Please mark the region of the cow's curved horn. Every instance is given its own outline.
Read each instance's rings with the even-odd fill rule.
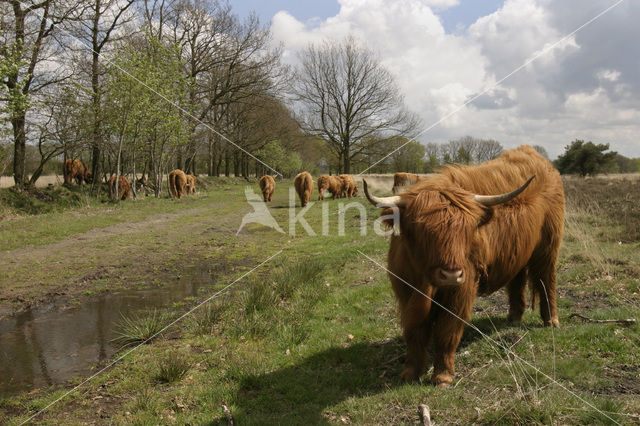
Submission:
[[[511,192],[503,194],[495,195],[475,195],[474,200],[486,206],[492,206],[503,203],[513,199],[526,189],[527,187],[535,177],[535,174],[525,182],[522,186],[515,190]]]
[[[401,196],[382,197],[378,197],[374,196],[369,193],[367,183],[365,179],[363,179],[363,186],[364,192],[366,196],[370,203],[377,207],[390,207],[394,206],[401,207],[405,204]]]

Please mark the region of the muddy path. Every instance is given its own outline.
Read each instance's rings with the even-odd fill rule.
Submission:
[[[161,211],[140,221],[135,217],[129,221],[68,236],[54,243],[34,246],[30,245],[3,251],[0,257],[0,319],[43,304],[73,305],[104,292],[134,288],[159,287],[185,274],[184,270],[206,264],[205,260],[230,243],[228,236],[235,233],[245,207],[240,199],[236,202],[208,200],[204,196],[198,206],[168,213]]]

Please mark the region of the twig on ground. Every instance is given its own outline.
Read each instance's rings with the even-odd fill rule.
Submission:
[[[234,425],[234,420],[231,412],[225,404],[222,404],[222,408],[227,419],[229,425],[232,426]]]
[[[434,426],[434,422],[433,424],[430,417],[430,411],[428,406],[424,404],[420,404],[418,407],[418,411],[420,419],[422,425],[427,426]]]
[[[586,322],[593,323],[615,323],[623,325],[631,325],[636,323],[636,319],[632,318],[624,319],[592,319],[577,313],[573,313],[568,317],[571,318],[576,317],[581,319]]]

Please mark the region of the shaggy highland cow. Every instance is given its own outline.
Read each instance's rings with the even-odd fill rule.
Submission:
[[[317,180],[319,196],[318,194],[318,200],[324,200],[323,192],[327,191],[330,192],[334,198],[340,198],[342,191],[342,181],[338,176],[320,175]]]
[[[559,327],[556,303],[556,267],[563,231],[565,201],[561,179],[557,170],[531,147],[523,146],[515,150],[506,151],[498,158],[477,166],[447,166],[435,175],[416,183],[404,194],[382,198],[371,196],[364,181],[365,194],[372,204],[384,208],[382,214],[387,215],[397,208],[399,212],[400,234],[392,236],[388,256],[389,275],[399,306],[403,335],[407,345],[406,361],[401,377],[407,380],[415,380],[425,371],[428,362],[427,347],[432,340],[434,353],[432,383],[445,387],[453,381],[455,352],[463,332],[464,322],[469,320],[473,302],[477,295],[486,295],[506,286],[509,305],[508,320],[520,322],[526,306],[525,289],[528,280],[535,298],[539,300],[540,315],[545,326]]]
[[[196,192],[196,176],[192,174],[187,174],[186,177],[186,194],[189,195],[194,195]]]
[[[295,176],[294,181],[294,186],[297,193],[300,199],[302,207],[304,207],[308,204],[311,194],[313,191],[313,181],[311,176],[307,171],[302,172]]]
[[[409,186],[413,185],[422,179],[419,175],[412,173],[399,172],[394,174],[394,182],[392,190],[393,194],[398,194],[407,190]]]
[[[187,183],[187,175],[183,171],[179,169],[174,169],[169,174],[169,189],[171,197],[180,199],[185,191]]]
[[[87,169],[81,160],[77,159],[72,160],[68,158],[63,164],[63,175],[65,183],[71,184],[74,179],[79,186],[84,182],[90,184],[92,176],[91,172]]]
[[[118,198],[121,200],[125,200],[129,198],[131,194],[131,187],[130,183],[127,178],[123,176],[119,176],[118,181]],[[116,185],[115,187],[116,176],[112,175],[108,181],[109,191],[109,195],[111,199],[116,199]]]
[[[270,175],[265,175],[260,178],[259,183],[263,196],[264,201],[267,202],[271,201],[275,188],[275,179]]]
[[[353,175],[343,174],[338,176],[342,183],[341,190],[341,198],[349,197],[348,198],[357,196],[358,192],[357,186]]]

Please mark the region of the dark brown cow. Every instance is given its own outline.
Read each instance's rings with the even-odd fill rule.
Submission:
[[[129,198],[131,193],[131,187],[130,183],[127,178],[123,176],[119,176],[118,181],[118,195],[121,200],[125,200]],[[109,195],[111,199],[115,199],[116,195],[116,188],[115,186],[116,176],[112,175],[108,181],[109,189]]]
[[[342,182],[341,193],[341,198],[349,197],[349,198],[357,196],[358,191],[357,186],[355,180],[352,175],[343,174],[338,176]]]
[[[275,189],[275,179],[270,175],[265,175],[260,178],[259,183],[263,196],[264,202],[268,202],[272,201],[272,197]]]
[[[187,185],[187,176],[183,171],[179,169],[174,169],[169,174],[169,191],[171,197],[180,199],[185,191],[186,183]]]
[[[412,173],[399,172],[394,174],[394,183],[392,191],[394,195],[405,191],[408,187],[413,185],[422,179],[419,175]]]
[[[332,194],[333,198],[341,198],[342,188],[343,182],[338,176],[320,175],[317,181],[319,194],[318,196],[318,200],[325,200],[323,195],[324,191],[328,191]]]
[[[192,174],[187,174],[186,177],[186,194],[189,195],[194,195],[196,192],[196,176]]]
[[[313,181],[311,176],[307,171],[302,172],[295,176],[294,181],[294,186],[299,197],[301,202],[302,207],[304,207],[308,204],[311,194],[313,191]]]
[[[63,176],[66,184],[71,184],[74,179],[78,185],[81,185],[83,182],[90,183],[92,175],[89,171],[85,166],[81,160],[77,159],[67,159],[63,164]]]
[[[432,338],[434,347],[434,371],[431,380],[434,384],[446,386],[453,381],[455,352],[463,331],[464,323],[459,318],[468,321],[475,296],[489,294],[506,285],[509,303],[508,320],[519,322],[525,310],[525,287],[528,279],[536,298],[540,300],[540,314],[545,326],[559,326],[556,304],[556,265],[563,232],[564,210],[564,194],[560,176],[550,163],[529,146],[523,146],[515,150],[506,151],[498,158],[477,166],[448,166],[439,173],[414,185],[405,194],[382,198],[370,196],[365,182],[365,193],[372,203],[385,208],[383,215],[390,214],[393,209],[399,209],[400,235],[392,236],[388,257],[389,276],[399,305],[404,338],[407,344],[407,355],[402,378],[416,380],[427,367],[427,346]]]

